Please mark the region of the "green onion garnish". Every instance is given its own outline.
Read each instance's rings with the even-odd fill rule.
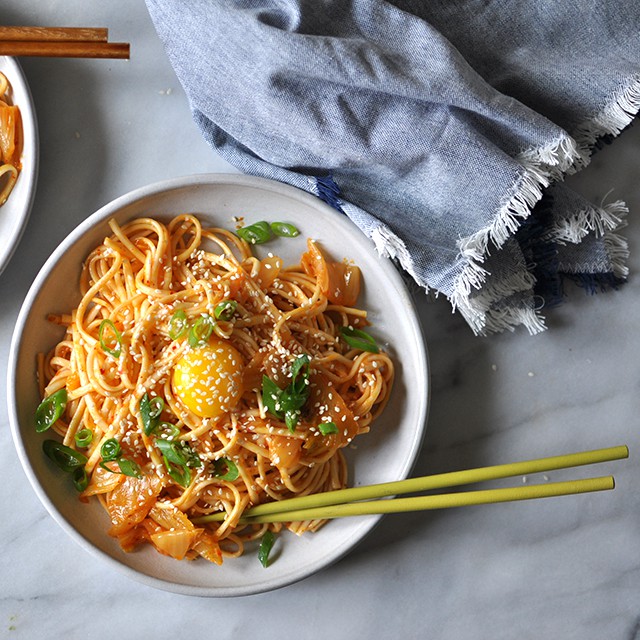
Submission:
[[[237,235],[250,244],[261,244],[268,241],[271,237],[271,228],[268,222],[264,221],[260,221],[245,227],[241,228],[237,230]]]
[[[104,470],[115,474],[119,473],[123,475],[141,478],[142,474],[139,465],[134,461],[121,457],[108,460],[103,460],[98,464]],[[118,470],[114,470],[113,468],[109,467],[107,463],[114,463],[118,465]]]
[[[160,396],[150,397],[146,392],[142,397],[140,401],[139,407],[145,435],[150,436],[159,424],[159,418],[164,408],[164,401]]]
[[[379,353],[379,349],[374,339],[367,333],[361,330],[346,326],[340,328],[340,330],[343,338],[350,347],[364,351],[375,353]]]
[[[301,410],[309,397],[309,367],[310,357],[305,354],[296,358],[291,368],[291,382],[285,389],[281,389],[267,376],[263,374],[262,397],[263,404],[271,414],[284,421],[289,431],[293,433],[301,415]]]
[[[203,466],[203,464],[200,458],[197,453],[188,442],[184,441],[180,441],[175,443],[177,448],[181,451],[186,460],[187,466],[191,468],[199,468]]]
[[[322,435],[326,436],[331,434],[338,433],[338,428],[333,421],[328,421],[326,422],[322,422],[317,426]]]
[[[310,357],[305,354],[304,355],[298,356],[291,367],[291,383],[293,391],[297,393],[302,393],[306,391],[308,387],[309,367]]]
[[[112,473],[121,473],[124,475],[136,477],[142,477],[140,469],[136,462],[120,456],[121,450],[121,444],[114,438],[110,438],[103,443],[100,451],[102,458],[100,465],[101,468]],[[115,462],[118,466],[120,471],[115,471],[106,464],[108,462]]]
[[[201,467],[202,463],[198,455],[186,441],[181,441],[173,442],[159,437],[156,441],[156,445],[163,455],[163,460],[170,477],[179,484],[184,487],[188,487],[191,481],[191,475],[190,468]]]
[[[213,462],[214,470],[214,475],[221,480],[232,482],[236,480],[239,476],[239,471],[236,464],[230,458],[221,458]]]
[[[89,446],[93,440],[93,433],[90,429],[86,428],[82,428],[76,432],[75,437],[75,442],[78,447],[84,448]]]
[[[55,440],[45,440],[42,445],[44,453],[62,470],[66,472],[73,472],[78,468],[83,466],[88,460],[85,455]]]
[[[258,552],[258,558],[263,567],[266,568],[269,566],[269,555],[271,551],[275,541],[275,535],[272,530],[267,530],[263,535],[260,544]]]
[[[120,333],[116,328],[113,322],[109,319],[103,319],[99,326],[98,336],[101,347],[105,352],[111,355],[115,358],[119,358],[121,353],[122,337]]]
[[[124,458],[118,458],[116,461],[119,467],[120,471],[123,475],[134,477],[141,478],[142,476],[139,466],[135,461]]]
[[[192,348],[205,344],[213,331],[215,320],[207,314],[202,314],[191,327],[189,331],[188,342]]]
[[[75,469],[72,473],[72,477],[73,483],[78,492],[82,492],[87,488],[89,481],[86,471],[85,466],[80,466]]]
[[[188,322],[186,313],[183,309],[177,309],[174,313],[171,318],[169,325],[169,337],[173,340],[180,338],[188,329]]]
[[[169,440],[178,438],[180,434],[180,428],[176,425],[165,421],[161,422],[155,427],[154,432],[160,435]]]
[[[300,232],[294,225],[288,223],[280,222],[274,222],[269,225],[274,234],[280,237],[294,237],[298,236]]]
[[[102,445],[100,451],[102,458],[104,462],[115,460],[117,459],[121,452],[121,446],[117,439],[111,438],[105,441]]]
[[[279,418],[283,418],[279,403],[282,390],[267,376],[263,374],[262,391],[262,400],[263,404],[269,413]]]
[[[178,484],[184,488],[187,488],[191,482],[191,471],[185,466],[176,465],[163,456],[163,460],[166,468],[171,478]]]
[[[84,465],[87,463],[88,459],[85,455],[55,440],[45,440],[42,445],[44,453],[64,472],[72,474],[72,480],[76,489],[80,492],[84,490],[88,485],[88,479]]]
[[[285,423],[289,431],[293,433],[299,420],[301,413],[301,409],[307,399],[308,394],[295,394],[297,393],[288,394],[286,388],[285,391],[282,395],[279,403],[284,411],[284,417]]]
[[[237,301],[233,300],[225,300],[216,305],[214,310],[214,314],[215,318],[225,321],[230,321],[236,309],[237,305]]]
[[[160,438],[156,440],[156,444],[166,459],[173,463],[186,466],[186,459],[178,447],[179,443]]]
[[[36,431],[40,433],[49,429],[61,416],[66,408],[67,400],[67,393],[66,389],[62,388],[44,399],[37,408],[35,415]]]

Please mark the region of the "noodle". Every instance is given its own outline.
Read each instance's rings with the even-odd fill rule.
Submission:
[[[10,88],[9,82],[4,74],[0,72],[0,207],[6,202],[14,187],[21,167],[22,133],[20,113],[19,108],[11,104],[7,94]]]
[[[355,347],[344,338],[345,327],[359,332],[367,326],[366,312],[355,307],[360,287],[360,270],[352,264],[332,262],[311,239],[299,264],[285,267],[277,255],[258,260],[248,243],[226,229],[204,229],[196,217],[184,214],[165,224],[149,218],[136,219],[122,226],[110,220],[112,235],[92,251],[84,263],[80,279],[82,298],[75,311],[49,318],[66,329],[63,339],[37,363],[42,397],[50,400],[57,391],[65,392],[66,403],[61,415],[51,421],[64,446],[84,453],[80,500],[98,499],[111,517],[110,532],[127,552],[143,542],[176,559],[202,557],[217,563],[242,554],[246,543],[260,538],[267,529],[277,533],[284,526],[297,534],[318,529],[322,521],[247,526],[239,522],[244,510],[260,503],[343,488],[347,483],[347,466],[342,451],[356,436],[366,433],[387,402],[393,379],[394,367],[386,352]],[[223,511],[225,520],[195,525],[191,519]],[[90,431],[91,443],[81,448],[76,442]],[[106,455],[108,446],[117,446],[118,455]]]

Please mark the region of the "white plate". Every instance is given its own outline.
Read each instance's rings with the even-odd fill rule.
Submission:
[[[23,73],[17,61],[10,57],[0,56],[0,70],[7,78],[11,86],[10,96],[12,103],[20,108],[23,129],[24,143],[22,155],[22,168],[14,188],[5,204],[0,207],[0,274],[3,271],[13,254],[21,238],[29,216],[35,194],[38,166],[39,141],[36,117],[30,90]]]
[[[47,463],[41,450],[42,436],[34,431],[33,416],[39,401],[34,370],[36,353],[49,350],[60,336],[46,321],[47,312],[66,312],[78,304],[79,296],[76,286],[83,258],[110,233],[106,221],[113,216],[120,222],[139,216],[166,218],[188,211],[213,225],[234,228],[232,216],[243,215],[247,224],[262,219],[292,222],[302,233],[295,239],[280,239],[258,247],[258,253],[270,251],[281,255],[287,263],[297,263],[309,236],[319,240],[334,259],[351,258],[361,267],[365,283],[359,305],[369,310],[373,334],[388,348],[398,370],[390,402],[371,432],[355,440],[356,449],[347,452],[350,459],[351,484],[361,485],[402,479],[408,476],[421,446],[426,421],[429,390],[426,351],[412,301],[394,265],[378,256],[369,240],[345,217],[315,197],[283,184],[240,175],[202,175],[176,179],[137,190],[112,202],[87,219],[65,239],[42,268],[23,304],[12,341],[8,377],[8,403],[14,441],[24,469],[41,501],[60,525],[79,543],[145,584],[180,593],[209,596],[231,596],[262,592],[290,584],[317,571],[342,557],[373,528],[380,516],[341,519],[330,522],[318,532],[300,537],[287,533],[280,536],[274,551],[278,558],[265,570],[251,551],[238,559],[227,559],[220,568],[205,561],[179,562],[162,556],[149,547],[127,554],[106,533],[109,523],[105,511],[96,503],[80,504],[70,482]]]

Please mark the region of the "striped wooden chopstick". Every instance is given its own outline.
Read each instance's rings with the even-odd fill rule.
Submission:
[[[104,28],[17,26],[0,26],[0,55],[13,56],[64,57],[99,58],[111,58],[128,59],[130,55],[130,43],[108,42],[108,30]]]
[[[570,468],[628,458],[629,452],[628,447],[624,445],[608,448],[506,464],[427,476],[400,481],[339,490],[262,504],[246,510],[240,522],[253,523],[301,521],[364,515],[371,515],[447,508],[568,495],[613,489],[615,484],[612,476],[503,488],[403,498],[392,497],[404,494],[464,485],[486,481]],[[223,520],[226,514],[221,512],[192,519],[194,523],[213,522]],[[392,498],[384,501],[379,498]]]

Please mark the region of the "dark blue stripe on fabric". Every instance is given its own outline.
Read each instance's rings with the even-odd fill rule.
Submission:
[[[531,272],[537,278],[533,293],[543,300],[542,308],[553,308],[565,300],[564,280],[571,281],[590,294],[618,289],[627,280],[610,272],[578,273],[560,272],[557,246],[545,237],[552,215],[553,197],[545,193],[527,219],[521,226],[516,235]]]
[[[331,206],[342,213],[345,213],[341,207],[341,202],[339,198],[340,192],[340,188],[334,180],[332,176],[316,176],[315,178],[318,195],[318,197]]]
[[[564,273],[563,277],[573,282],[588,293],[593,295],[600,292],[603,293],[612,290],[618,290],[620,286],[626,282],[626,279],[609,272],[601,273]]]
[[[523,223],[516,234],[516,238],[522,250],[531,272],[536,279],[534,294],[543,300],[542,308],[549,308],[559,305],[564,299],[564,290],[562,277],[558,270],[559,266],[558,253],[555,243],[546,238],[546,231],[549,227],[552,214],[553,199],[551,195],[545,194],[532,210],[531,214]]]

